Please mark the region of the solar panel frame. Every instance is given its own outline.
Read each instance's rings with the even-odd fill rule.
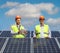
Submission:
[[[0,32],[1,34],[1,30]]]

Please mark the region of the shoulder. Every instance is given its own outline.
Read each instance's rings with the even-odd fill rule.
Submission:
[[[24,27],[22,24],[21,27]]]
[[[10,28],[12,29],[12,30],[16,28],[16,25],[14,24],[12,25],[11,26]]]
[[[48,24],[44,24],[44,26],[48,26],[49,28],[49,25]]]
[[[21,28],[24,29],[24,27],[25,26],[21,25]]]
[[[49,28],[49,25],[48,24],[44,24],[45,27]]]
[[[41,26],[39,24],[35,26],[35,28],[39,28]]]
[[[17,25],[14,24],[12,25],[11,26],[11,27],[15,27]]]

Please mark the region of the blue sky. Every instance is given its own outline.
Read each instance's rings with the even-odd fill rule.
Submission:
[[[38,19],[40,15],[43,15],[45,18],[45,23],[49,25],[51,30],[58,31],[60,31],[60,0],[12,0],[14,1],[10,0],[2,0],[4,1],[0,0],[0,30],[10,30],[10,26],[15,23],[15,19],[14,21],[16,15],[20,15],[22,17],[21,24],[22,22],[22,26],[23,24],[27,30],[34,30],[35,25],[39,24],[39,23]]]

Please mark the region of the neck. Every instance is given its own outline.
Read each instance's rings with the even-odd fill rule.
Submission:
[[[15,23],[17,24],[15,25],[21,25],[19,24]]]
[[[40,23],[41,26],[44,26],[44,23]]]

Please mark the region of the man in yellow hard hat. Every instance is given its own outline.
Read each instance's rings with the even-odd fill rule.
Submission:
[[[13,34],[13,38],[25,38],[25,36],[27,32],[24,27],[24,26],[21,25],[21,16],[16,16],[15,19],[16,24],[12,25],[11,28],[11,33]]]
[[[40,24],[36,25],[35,28],[35,33],[34,37],[39,38],[51,38],[51,32],[48,25],[46,24],[44,24],[44,20],[45,20],[44,16],[40,16],[39,19]]]

